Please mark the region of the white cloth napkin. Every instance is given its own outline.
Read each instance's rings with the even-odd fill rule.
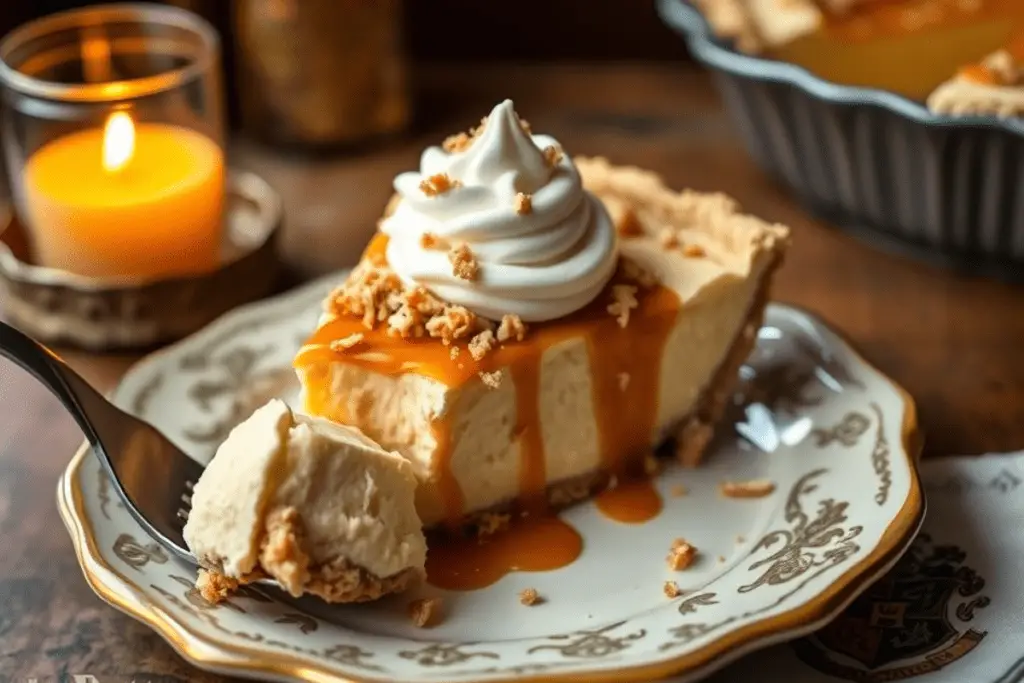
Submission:
[[[922,532],[909,554],[887,579],[874,586],[829,627],[813,637],[763,651],[743,659],[708,679],[712,683],[832,683],[843,681],[878,683],[913,679],[922,683],[1024,683],[1024,452],[1012,454],[924,461],[921,468],[929,507]]]

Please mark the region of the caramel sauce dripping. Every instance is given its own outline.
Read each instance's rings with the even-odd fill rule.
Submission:
[[[463,339],[456,342],[458,357],[451,358],[451,348],[435,338],[402,339],[388,335],[383,325],[369,330],[358,319],[343,317],[325,324],[311,337],[294,362],[299,367],[324,367],[333,362],[350,363],[385,375],[420,374],[454,388],[478,378],[479,373],[506,368],[516,390],[517,434],[520,446],[519,507],[529,515],[515,518],[510,528],[482,541],[435,537],[428,554],[428,575],[433,584],[445,588],[469,590],[489,585],[511,571],[538,571],[555,569],[572,563],[583,549],[580,537],[570,526],[553,516],[545,516],[547,477],[540,403],[541,366],[545,351],[569,339],[580,338],[587,344],[591,368],[593,409],[599,432],[602,468],[619,484],[598,497],[598,509],[611,519],[635,524],[658,515],[663,504],[652,484],[643,477],[643,458],[651,448],[657,416],[662,353],[682,305],[676,292],[664,287],[637,288],[638,307],[632,310],[627,328],[623,328],[607,310],[612,285],[629,282],[618,272],[606,289],[587,307],[555,322],[532,324],[523,342],[506,341],[478,361],[472,358]],[[432,425],[436,443],[434,478],[449,522],[462,518],[465,508],[464,497],[451,468],[452,442],[449,424],[442,419]],[[363,333],[363,343],[347,351],[331,351],[329,343],[355,333]],[[367,248],[366,259],[382,258],[387,237],[377,236]],[[329,405],[329,396],[308,394],[309,405]],[[342,421],[346,416],[327,415]]]
[[[582,538],[574,528],[556,516],[531,516],[514,520],[508,528],[481,539],[474,537],[455,537],[429,533],[426,568],[429,583],[439,588],[464,591],[481,589],[493,584],[512,571],[536,572],[553,570],[569,565],[579,557],[583,548]]]
[[[518,436],[520,445],[520,462],[519,486],[522,508],[533,515],[544,514],[546,507],[546,456],[543,439],[539,401],[540,389],[541,357],[538,353],[535,357],[526,358],[511,367],[511,374],[516,390],[517,423],[515,432]]]
[[[445,510],[460,510],[464,509],[465,500],[460,486],[451,467],[451,460],[453,449],[450,422],[445,420],[435,420],[430,426],[437,445],[435,452],[436,456],[437,466],[432,474]]]

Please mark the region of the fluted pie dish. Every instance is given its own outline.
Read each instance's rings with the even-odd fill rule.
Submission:
[[[1024,170],[1024,68],[1024,6],[1012,0],[795,0],[659,0],[658,7],[665,22],[685,36],[693,54],[713,71],[722,96],[753,157],[763,168],[789,186],[805,205],[830,222],[879,246],[966,271],[1019,281],[1024,268],[1024,212],[1018,192]]]

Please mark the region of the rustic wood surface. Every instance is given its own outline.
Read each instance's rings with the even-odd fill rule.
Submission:
[[[500,97],[511,96],[536,129],[553,133],[574,153],[603,154],[620,163],[633,163],[661,171],[672,185],[730,192],[755,213],[793,226],[795,246],[776,288],[776,298],[814,310],[847,335],[874,364],[902,384],[917,400],[926,439],[926,456],[1024,449],[1024,289],[965,278],[877,252],[812,219],[751,163],[705,75],[689,66],[584,66],[427,70],[420,79],[423,117],[419,132],[381,149],[337,159],[290,158],[241,144],[236,149],[237,163],[261,171],[285,195],[288,219],[285,254],[296,277],[306,277],[351,263],[373,228],[396,171],[414,166],[422,145],[475,122]],[[101,603],[85,585],[54,503],[56,480],[80,441],[81,433],[55,400],[20,371],[0,363],[0,540],[0,681],[89,674],[105,680],[220,681],[191,668],[145,628]],[[65,357],[99,388],[110,389],[134,358],[66,352]]]

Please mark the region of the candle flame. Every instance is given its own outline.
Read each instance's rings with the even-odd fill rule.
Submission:
[[[126,112],[113,112],[105,124],[102,149],[102,165],[104,170],[108,172],[116,172],[122,170],[129,162],[133,156],[135,145],[135,128],[131,118]]]

